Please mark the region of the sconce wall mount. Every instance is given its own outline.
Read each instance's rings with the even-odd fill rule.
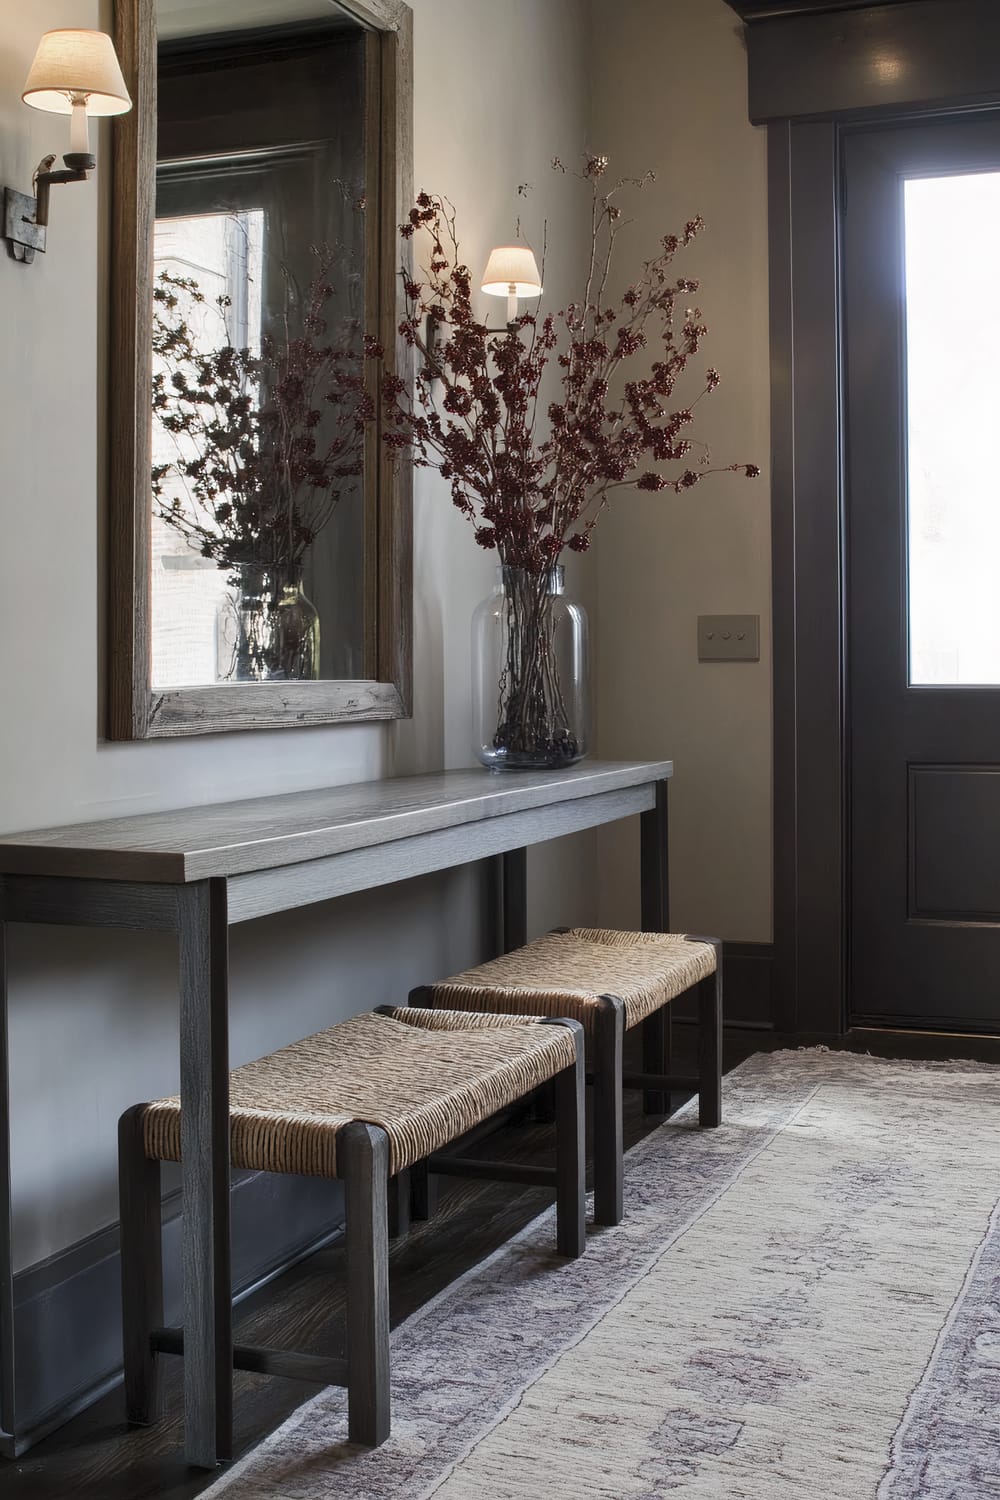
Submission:
[[[71,153],[64,154],[64,168],[52,170],[53,156],[45,157],[33,177],[34,197],[8,187],[4,189],[4,208],[3,231],[11,258],[30,265],[36,252],[45,253],[46,233],[49,220],[50,192],[53,185],[85,181],[96,165],[96,159],[88,153]]]
[[[8,187],[4,189],[4,206],[3,235],[7,242],[8,253],[14,260],[27,264],[32,262],[37,251],[44,254],[46,241],[46,226],[37,223],[37,202],[35,198]]]
[[[89,147],[89,116],[121,114],[131,109],[131,101],[111,39],[104,33],[86,30],[58,30],[43,34],[22,95],[23,102],[36,109],[71,116],[70,151],[63,156],[64,167],[54,169],[55,155],[45,156],[34,175],[31,195],[5,187],[2,233],[12,259],[29,265],[46,247],[51,188],[56,185],[87,181],[97,162]]]

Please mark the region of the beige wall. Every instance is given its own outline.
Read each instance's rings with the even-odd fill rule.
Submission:
[[[106,127],[99,145],[101,186],[55,189],[49,253],[29,269],[0,256],[0,453],[0,665],[4,685],[0,742],[0,829],[14,829],[293,789],[468,762],[468,623],[473,606],[491,585],[492,567],[437,485],[425,475],[417,483],[415,567],[415,719],[395,728],[361,726],[130,745],[102,743],[98,710],[100,533],[105,500],[104,461],[108,142]],[[115,1218],[114,1123],[122,1107],[177,1086],[174,960],[168,943],[132,935],[19,932],[14,933],[11,956],[16,1255],[25,1266]],[[416,184],[449,194],[460,208],[469,261],[476,266],[495,237],[509,233],[518,181],[542,182],[551,154],[572,155],[585,135],[586,28],[575,0],[504,0],[502,27],[493,0],[416,0]],[[479,899],[475,877],[458,872],[235,930],[233,949],[233,1054],[241,1061],[343,1015],[403,995],[409,986],[472,961],[479,945]],[[47,27],[110,25],[110,8],[89,0],[0,0],[0,181],[28,190],[33,168],[48,150],[63,151],[64,121],[23,108],[18,95],[39,35]],[[536,925],[590,915],[586,839],[568,859],[565,849],[533,864]],[[571,199],[546,200],[552,242],[549,287],[560,300],[582,237]]]
[[[764,472],[754,484],[731,475],[712,478],[687,495],[628,496],[602,522],[593,547],[598,570],[599,750],[604,755],[673,756],[676,770],[671,795],[672,924],[678,929],[717,933],[730,940],[769,941],[771,933],[771,853],[769,415],[765,134],[747,123],[745,54],[738,19],[721,0],[594,0],[591,149],[608,152],[621,173],[657,169],[658,181],[643,192],[623,241],[622,265],[653,252],[660,236],[700,212],[709,229],[678,261],[678,273],[701,278],[698,300],[711,331],[698,367],[718,366],[724,385],[699,408],[698,437],[709,441],[717,461],[755,461]],[[760,664],[698,664],[695,617],[701,613],[760,613],[763,649]],[[634,921],[637,907],[633,829],[601,834],[602,915],[605,920]]]
[[[392,728],[360,726],[114,747],[101,741],[98,702],[106,314],[108,133],[100,135],[101,187],[56,189],[49,254],[29,269],[0,257],[0,453],[0,668],[4,685],[0,742],[0,828],[8,830],[468,763],[468,616],[491,582],[492,558],[480,552],[438,484],[419,474],[415,500],[415,720]],[[767,463],[766,277],[763,137],[746,124],[744,60],[732,13],[718,0],[503,0],[501,26],[494,0],[416,0],[416,181],[456,201],[471,266],[510,228],[518,181],[536,185],[522,209],[529,235],[549,218],[548,297],[558,306],[570,292],[584,241],[579,198],[547,168],[552,154],[571,161],[583,146],[610,151],[622,170],[661,169],[631,235],[636,253],[695,211],[711,228],[693,255],[713,336],[705,352],[726,377],[705,424],[721,455]],[[688,498],[632,498],[604,521],[578,585],[597,617],[600,752],[609,755],[673,755],[678,765],[672,805],[675,922],[748,940],[770,936],[770,832],[767,481],[715,480]],[[115,1218],[114,1126],[124,1105],[176,1087],[174,959],[167,942],[133,935],[51,933],[16,931],[11,956],[17,1261],[24,1266]],[[478,882],[461,871],[235,930],[233,953],[233,1058],[241,1060],[472,960],[481,941]],[[41,30],[64,25],[110,25],[109,7],[90,0],[0,0],[0,181],[26,189],[38,159],[61,146],[62,121],[23,108],[18,91]],[[532,857],[533,928],[597,916],[593,836]],[[765,654],[760,666],[697,666],[694,615],[725,610],[761,612]],[[635,919],[634,829],[600,836],[603,916]]]

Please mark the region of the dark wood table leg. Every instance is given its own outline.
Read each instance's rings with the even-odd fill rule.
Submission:
[[[654,807],[642,813],[640,820],[641,905],[641,927],[644,932],[667,932],[669,926],[668,781],[656,782],[656,798]],[[667,1006],[642,1022],[643,1054],[643,1071],[647,1073],[670,1074],[672,1054],[670,1014]],[[643,1095],[643,1109],[648,1114],[669,1114],[671,1106],[670,1094],[647,1089]]]
[[[183,1184],[184,1369],[185,1451],[190,1464],[208,1468],[232,1456],[232,1308],[231,1304],[228,1011],[228,934],[226,881],[218,879],[180,887],[177,892],[180,959],[180,1039]]]
[[[527,940],[527,848],[519,848],[505,853],[499,857],[501,864],[501,922],[500,927],[501,953],[508,953],[525,945]]]
[[[527,917],[527,849],[522,847],[507,852],[497,857],[497,881],[499,889],[499,914],[496,955],[510,953],[528,942]],[[536,1091],[531,1114],[538,1123],[552,1123],[555,1118],[555,1095],[553,1085],[544,1085]]]
[[[6,922],[0,920],[0,1450],[7,1459],[17,1456],[15,1405],[14,1283],[12,1235],[11,1146],[9,1074],[9,1025],[6,964]]]

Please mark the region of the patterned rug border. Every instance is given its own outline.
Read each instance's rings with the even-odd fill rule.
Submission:
[[[764,1139],[733,1161],[732,1166],[641,1261],[630,1267],[609,1296],[542,1359],[523,1372],[521,1385],[454,1449],[433,1477],[406,1491],[411,1500],[431,1500],[477,1446],[518,1408],[531,1388],[596,1328],[715,1205],[810,1103],[824,1084],[842,1079],[846,1070],[870,1074],[874,1083],[880,1071],[919,1077],[928,1074],[991,1076],[999,1065],[972,1059],[917,1060],[888,1058],[824,1046],[756,1052],[725,1077],[725,1105],[737,1105],[742,1093],[751,1093],[759,1075],[778,1074],[780,1083],[801,1085],[796,1097],[775,1102],[774,1117],[766,1129]],[[246,1478],[255,1488],[247,1500],[282,1500],[282,1492],[262,1477],[260,1489],[252,1473],[276,1448],[284,1448],[330,1401],[346,1403],[345,1392],[327,1387],[303,1403],[284,1423],[224,1472],[203,1494],[203,1500],[217,1500]],[[516,1259],[519,1250],[532,1244],[555,1217],[550,1205],[482,1261],[476,1263],[393,1329],[394,1348],[443,1306],[460,1300],[463,1292],[504,1261]],[[664,1138],[697,1117],[696,1098],[631,1148],[627,1161],[631,1171],[658,1154]],[[912,1404],[933,1367],[962,1301],[959,1293],[927,1367],[912,1392],[893,1442],[893,1460],[910,1418]],[[601,1230],[588,1248],[589,1253],[620,1230]],[[962,1287],[970,1281],[981,1259],[988,1232]],[[355,1487],[350,1492],[360,1500],[375,1492]],[[892,1474],[886,1473],[877,1493],[881,1497]],[[800,1068],[810,1076],[798,1078]]]
[[[970,1292],[979,1279],[992,1247],[995,1255],[1000,1225],[1000,1201],[997,1201],[986,1228],[924,1368],[911,1391],[891,1444],[887,1469],[879,1484],[874,1500],[891,1500],[895,1491],[900,1498],[906,1494],[902,1489],[896,1491],[896,1486],[906,1482],[907,1454],[907,1439],[928,1418],[924,1407],[930,1396],[935,1376],[945,1357],[949,1345],[969,1303]]]

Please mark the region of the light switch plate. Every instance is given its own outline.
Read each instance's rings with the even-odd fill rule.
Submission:
[[[760,615],[704,615],[697,618],[698,646],[698,659],[702,661],[760,661]]]

